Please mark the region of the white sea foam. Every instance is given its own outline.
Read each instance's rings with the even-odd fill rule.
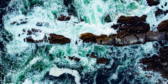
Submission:
[[[7,52],[11,56],[19,53],[20,54],[25,53],[19,60],[25,60],[25,62],[19,64],[25,65],[19,68],[22,70],[19,72],[9,74],[12,75],[12,81],[17,82],[23,80],[18,78],[19,77],[26,74],[24,83],[32,83],[40,81],[44,76],[47,70],[51,68],[50,73],[50,75],[56,76],[60,76],[64,73],[67,73],[73,75],[77,84],[80,84],[80,77],[79,73],[75,70],[67,69],[71,67],[79,68],[80,66],[84,67],[82,74],[89,72],[94,72],[101,68],[105,66],[105,68],[110,68],[113,64],[115,62],[112,57],[119,58],[124,65],[118,65],[116,73],[113,73],[109,81],[113,79],[118,79],[118,73],[127,67],[131,62],[131,58],[135,58],[137,63],[137,59],[143,54],[137,51],[142,51],[142,53],[154,53],[152,43],[147,43],[143,45],[137,49],[129,48],[133,46],[121,48],[115,48],[112,52],[116,53],[112,55],[107,55],[109,51],[109,47],[105,46],[101,46],[96,44],[89,44],[82,43],[79,38],[80,34],[88,32],[97,35],[105,34],[109,35],[118,33],[110,26],[116,22],[120,15],[131,16],[141,16],[145,14],[147,15],[147,23],[150,23],[151,29],[157,31],[156,26],[162,21],[168,19],[168,15],[165,16],[157,21],[154,14],[156,7],[161,7],[161,5],[151,7],[147,6],[146,0],[140,0],[137,2],[134,0],[123,0],[123,2],[116,0],[109,0],[105,1],[101,0],[92,0],[87,2],[86,0],[74,0],[74,5],[76,9],[78,18],[72,15],[70,21],[59,21],[54,17],[61,15],[61,14],[68,15],[67,9],[63,4],[62,0],[47,0],[49,1],[41,0],[40,1],[44,2],[44,6],[35,6],[30,8],[29,5],[28,0],[12,0],[8,6],[9,7],[15,10],[6,14],[3,18],[4,22],[4,26],[6,30],[13,35],[13,40],[6,44]],[[42,30],[42,32],[35,35],[31,35],[33,39],[37,40],[41,40],[45,34],[53,33],[65,36],[66,37],[71,39],[71,43],[63,45],[57,44],[42,43],[36,44],[26,43],[23,39],[30,36],[25,33],[23,33],[23,29],[30,30],[33,28]],[[89,53],[94,52],[98,54],[97,58],[102,57],[111,59],[109,65],[102,65],[104,64],[96,65],[96,58],[91,58],[86,56],[86,54],[91,54]],[[38,66],[38,60],[48,66],[43,70],[34,76],[31,71],[31,66]],[[22,22],[19,20],[26,18],[27,23],[25,24],[16,25],[12,25],[9,23],[16,21],[19,23]],[[67,68],[60,69],[56,67],[52,68],[50,67],[56,63],[59,65],[66,65]],[[112,22],[106,23],[104,21],[104,17],[109,14]],[[68,58],[68,56],[74,56],[79,58],[81,62],[77,62]],[[43,22],[50,24],[47,26],[36,26],[36,22]],[[22,14],[23,10],[26,10],[24,6],[28,6],[28,11],[26,16]],[[32,54],[35,56],[28,55],[32,52],[35,52],[37,46],[37,53]],[[80,23],[79,17],[83,18],[85,21]],[[164,4],[167,0],[162,0],[160,4]],[[122,61],[126,55],[127,55],[127,60]],[[31,75],[34,81],[28,79]],[[130,55],[131,51],[135,56]],[[51,60],[48,54],[48,53],[51,54]],[[167,11],[167,6],[163,8]],[[79,44],[74,44],[76,40]],[[152,27],[154,23],[155,27]],[[38,49],[39,47],[43,49]],[[96,77],[93,79],[96,80]],[[18,36],[20,33],[20,37]]]
[[[75,80],[76,84],[81,84],[80,81],[80,76],[78,72],[78,71],[64,68],[60,68],[54,67],[53,69],[52,67],[49,73],[49,75],[58,77],[63,74],[66,73],[70,74],[75,77]]]

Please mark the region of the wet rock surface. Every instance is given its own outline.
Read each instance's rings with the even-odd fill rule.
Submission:
[[[50,34],[50,37],[48,39],[50,44],[56,44],[54,43],[63,44],[70,43],[71,42],[70,39],[65,37],[61,35],[54,34]]]
[[[129,24],[133,25],[138,23],[139,22],[145,22],[146,21],[146,17],[148,16],[144,15],[140,17],[136,16],[121,16],[119,17],[117,22],[123,24]]]
[[[60,15],[57,20],[62,21],[66,21],[70,20],[70,16]]]
[[[25,42],[34,43],[39,43],[44,41],[45,42],[47,38],[46,37],[40,40],[34,40],[31,35],[36,35],[36,33],[41,33],[41,30],[32,28],[33,29],[29,30],[23,29],[23,32],[27,33],[28,37],[27,36],[24,40]],[[19,33],[19,35],[20,35],[20,34]]]
[[[90,33],[83,33],[82,35],[81,33],[80,39],[84,40],[82,41],[84,42],[88,42],[86,43],[91,42],[96,42],[96,36],[94,34]]]
[[[31,37],[27,37],[23,40],[26,42],[32,43],[36,43],[45,42],[47,40],[45,38],[40,40],[35,40]]]
[[[32,28],[32,29],[27,31],[27,35],[31,35],[37,33],[37,32],[41,32],[41,30]],[[23,31],[25,31],[24,29]]]
[[[63,0],[63,3],[67,8],[69,4],[70,5],[73,1],[74,0]]]
[[[150,30],[150,28],[149,24],[141,22],[142,23],[139,23],[135,25],[131,26],[132,25],[127,25],[120,27],[120,29],[118,30],[122,31],[126,31],[130,33],[136,33],[134,34],[140,33],[144,33]]]
[[[163,21],[159,24],[157,28],[159,32],[168,31],[168,20],[165,20]]]
[[[114,24],[110,27],[112,28],[117,29],[122,26],[121,25],[121,24]]]
[[[164,16],[168,13],[168,10],[165,10],[165,11],[158,8],[157,9],[155,13],[155,16],[157,20],[158,20]]]
[[[89,55],[88,53],[86,56],[92,58],[96,58],[97,56],[97,54],[93,52]]]
[[[151,56],[153,57],[145,58],[141,59],[140,62],[141,63],[145,65],[147,65],[147,67],[143,66],[142,65],[143,69],[143,70],[148,71],[153,71],[161,73],[161,75],[163,78],[167,78],[168,80],[168,46],[166,46],[159,49],[159,56],[155,55]]]
[[[74,56],[69,56],[67,57],[71,60],[75,60],[73,61],[79,62],[80,60],[80,59]]]
[[[9,24],[12,25],[16,25],[14,24],[19,25],[27,24],[28,23],[27,19],[29,18],[23,18],[25,19],[20,19],[20,21],[14,21]]]
[[[13,25],[17,23],[17,21],[13,21],[15,22],[11,22],[10,25]]]
[[[27,31],[27,35],[30,35],[24,39],[25,42],[34,43],[47,42],[49,42],[51,44],[63,44],[70,43],[71,42],[69,38],[64,37],[64,36],[51,33],[51,34],[44,33],[40,30],[38,29],[34,29],[34,28],[30,30],[28,30],[26,31],[25,29],[22,31],[26,33]],[[34,40],[31,35],[36,35],[38,33],[43,33],[44,35],[44,37],[42,39],[38,40]]]
[[[159,41],[166,40],[168,39],[167,30],[168,24],[168,20],[166,20],[160,23],[158,27],[158,31],[160,32],[153,31],[149,31],[150,29],[149,23],[148,25],[146,22],[146,15],[142,15],[141,17],[135,16],[120,16],[117,22],[118,22],[117,24],[113,24],[112,27],[113,28],[117,29],[118,34],[112,34],[108,36],[106,35],[95,35],[91,33],[85,33],[81,34],[80,39],[82,39],[84,43],[85,42],[93,42],[102,45],[106,45],[123,46],[137,44],[143,44],[147,42],[155,41]]]
[[[100,58],[98,58],[96,62],[96,64],[109,64],[110,60],[106,58],[102,57]]]
[[[155,6],[159,4],[160,3],[159,0],[147,0],[148,5],[151,6]]]
[[[111,22],[111,20],[110,15],[106,15],[104,19],[105,22]]]
[[[83,41],[84,42],[94,42],[101,45],[108,45],[123,46],[137,44],[143,44],[147,42],[156,41],[167,40],[167,37],[166,32],[156,32],[150,31],[146,33],[134,34],[133,34],[126,32],[123,31],[117,34],[110,35],[109,38],[107,35],[101,36],[103,35],[97,36],[96,35],[89,33],[91,34],[86,33],[88,34],[82,34],[85,35],[85,39],[83,36],[83,38],[79,38],[82,39]]]

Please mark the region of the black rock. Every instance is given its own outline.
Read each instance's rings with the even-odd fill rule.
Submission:
[[[148,5],[151,6],[155,6],[159,4],[160,3],[159,0],[147,0]]]

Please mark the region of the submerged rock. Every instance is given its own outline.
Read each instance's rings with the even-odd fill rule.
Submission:
[[[155,11],[155,16],[157,19],[158,20],[163,17],[168,13],[168,10],[164,11],[158,8],[157,9],[156,13]]]
[[[117,29],[122,25],[120,24],[113,24],[111,27],[112,28]]]
[[[73,1],[74,0],[63,0],[63,3],[67,8],[69,4],[70,5]]]
[[[151,6],[155,6],[159,4],[160,3],[159,0],[147,0],[148,5]]]
[[[37,21],[36,26],[49,26],[49,23],[47,22],[38,22]]]
[[[37,32],[41,32],[41,30],[32,28],[32,29],[27,31],[27,35],[31,35],[37,33]],[[24,32],[26,31],[24,30],[23,30]]]
[[[27,31],[27,35],[29,35],[29,37],[27,37],[23,40],[26,42],[33,43],[46,42],[48,42],[48,40],[50,44],[64,44],[72,42],[70,40],[70,39],[65,37],[61,35],[54,34],[50,33],[52,34],[47,34],[42,32],[41,30],[37,29],[32,29]],[[36,35],[36,33],[42,33],[44,34],[44,37],[40,40],[35,40],[30,36],[32,35]],[[26,32],[26,30],[22,30],[25,32]]]
[[[35,29],[33,27],[31,31],[34,33],[39,32],[43,32],[39,29]]]
[[[96,64],[107,64],[108,65],[110,61],[109,59],[102,57],[100,59],[99,57],[96,61]]]
[[[148,16],[144,15],[140,17],[136,16],[120,16],[117,22],[123,24],[129,24],[133,25],[138,23],[139,22],[145,22],[146,21],[146,17]]]
[[[71,4],[70,3],[70,8],[69,6],[67,11],[69,15],[73,15],[73,16],[77,17],[77,10],[76,12],[77,8],[76,10],[75,5]]]
[[[27,22],[28,21],[24,21],[20,22],[20,24],[26,24]]]
[[[25,19],[20,19],[20,21],[14,21],[9,24],[12,25],[16,25],[14,24],[18,25],[25,24],[28,22],[27,19],[28,18],[23,18]]]
[[[23,40],[26,42],[32,43],[36,43],[45,42],[46,40],[47,39],[35,40],[31,37],[27,37]]]
[[[73,61],[79,62],[80,60],[80,59],[74,56],[73,57],[69,56],[67,57],[71,60],[75,60]]]
[[[96,42],[99,44],[105,44],[103,45],[108,44],[107,42],[111,39],[106,36],[108,35],[99,35],[101,36],[96,36]]]
[[[17,21],[13,21],[15,22],[11,22],[10,25],[13,25],[17,23]]]
[[[106,15],[104,19],[105,22],[111,22],[111,20],[110,15]]]
[[[168,60],[168,46],[162,48],[160,48],[159,51],[162,58],[162,59],[166,60]],[[168,62],[168,61],[167,61],[167,62]]]
[[[168,80],[168,46],[164,47],[163,47],[159,49],[159,55],[161,56],[153,55],[152,57],[148,58],[144,58],[140,60],[140,63],[147,65],[147,67],[143,67],[143,70],[147,71],[145,70],[149,71],[160,72],[162,77],[165,78],[167,78]]]
[[[121,31],[117,34],[112,36],[116,36],[118,38],[122,38],[126,36],[131,35],[131,33],[125,31]]]
[[[90,58],[96,58],[97,57],[95,53],[93,51],[90,56]]]
[[[60,15],[57,20],[62,21],[66,21],[70,20],[70,16]]]
[[[157,28],[159,32],[168,31],[168,20],[165,20],[163,21],[159,24]]]

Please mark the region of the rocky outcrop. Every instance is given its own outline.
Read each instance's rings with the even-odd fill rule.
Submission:
[[[9,24],[12,25],[16,25],[14,24],[19,25],[25,24],[29,21],[26,20],[29,18],[23,18],[25,19],[20,19],[20,21],[14,21]]]
[[[165,16],[168,12],[168,10],[165,10],[165,11],[158,8],[157,9],[155,13],[155,16],[157,20],[158,20]]]
[[[99,36],[95,36],[96,38],[96,42],[99,44],[103,44],[101,43],[105,44],[109,44],[105,42],[110,41],[110,38],[107,37],[107,35],[101,35]]]
[[[83,33],[82,35],[81,33],[80,39],[84,40],[82,41],[84,42],[88,42],[86,43],[91,42],[96,42],[96,36],[94,34],[90,33]]]
[[[97,42],[98,44],[102,44],[103,43],[103,44],[109,44],[105,42],[108,42],[110,40],[111,40],[110,37],[107,37],[107,35],[100,35],[100,36],[97,36],[91,33],[83,33],[83,34],[81,34],[80,39],[82,39],[83,40],[83,42],[89,43],[88,42],[94,42],[95,43]],[[112,37],[111,38],[112,38]]]
[[[70,39],[65,37],[61,35],[53,34],[52,33],[50,34],[44,33],[40,30],[38,29],[34,29],[28,30],[26,31],[25,29],[22,31],[26,33],[27,31],[28,38],[27,36],[24,40],[25,42],[34,43],[47,42],[49,42],[51,44],[64,44],[72,42],[70,40]],[[44,34],[44,37],[42,39],[38,40],[34,40],[31,35],[36,35],[38,33],[43,33]]]
[[[13,25],[17,23],[17,21],[14,21],[9,24],[12,25]]]
[[[146,66],[142,66],[143,70],[147,71],[151,71],[160,72],[162,77],[165,78],[167,78],[168,80],[168,46],[164,47],[163,47],[159,49],[159,55],[161,56],[153,55],[152,57],[146,58],[141,59],[140,62],[141,63],[148,66],[144,67]]]
[[[159,4],[160,3],[159,0],[147,0],[148,5],[151,6],[155,6]]]
[[[32,28],[32,29],[27,31],[27,35],[32,35],[33,33],[33,35],[38,32],[41,32],[41,30]],[[23,31],[25,31],[24,29]]]
[[[50,44],[56,44],[54,43],[63,44],[70,43],[70,39],[65,37],[61,35],[53,34],[49,34],[50,36],[48,39]]]
[[[130,36],[125,36],[122,38],[115,38],[115,40],[114,45],[117,46],[129,45],[133,44],[137,44],[138,42],[138,38],[134,35],[128,35]]]
[[[146,17],[148,16],[145,15],[140,16],[142,17],[134,16],[121,16],[119,17],[117,22],[119,22],[115,25],[112,25],[112,27],[117,28],[118,27],[119,28],[118,32],[125,31],[129,33],[136,34],[141,33],[145,33],[149,31],[150,29],[149,23],[148,25],[146,22]]]
[[[105,22],[111,22],[111,20],[110,15],[106,15],[104,19]]]
[[[84,43],[85,42],[94,42],[101,45],[108,45],[123,46],[137,44],[143,44],[147,42],[155,41],[159,41],[166,40],[168,39],[167,31],[168,21],[166,20],[159,24],[158,28],[159,32],[150,31],[149,32],[150,28],[149,24],[146,23],[146,15],[142,15],[141,17],[133,16],[120,16],[117,22],[119,23],[112,25],[113,28],[117,29],[118,34],[112,34],[108,36],[106,35],[102,35],[98,36],[90,33],[87,33],[81,34],[80,39],[82,39]]]
[[[35,40],[31,37],[26,37],[24,40],[25,42],[34,43],[46,42],[48,40],[46,38],[39,40]]]
[[[30,37],[26,37],[24,40],[25,42],[34,43],[39,43],[44,41],[44,43],[47,39],[47,37],[42,38],[44,39],[39,40],[35,40],[29,35],[34,35],[39,32],[39,33],[42,32],[41,30],[32,28],[31,30],[27,30],[27,35]],[[23,32],[26,32],[25,28],[24,30],[23,28]]]
[[[147,42],[155,41],[159,41],[168,39],[167,37],[168,37],[166,33],[167,32],[157,32],[149,31],[146,33],[134,34],[123,31],[117,34],[113,34],[108,37],[107,35],[103,35],[97,36],[93,34],[89,33],[81,34],[84,35],[85,38],[79,38],[83,40],[83,42],[94,42],[101,45],[108,45],[123,46],[135,44],[143,44]]]
[[[70,20],[70,16],[60,15],[57,19],[57,20],[62,21],[66,21]]]
[[[146,41],[157,41],[166,40],[167,38],[167,36],[165,32],[154,32],[150,31],[146,33]]]
[[[140,23],[136,23],[138,24],[131,26],[133,25],[126,25],[119,28],[120,31],[126,31],[133,34],[136,33],[134,34],[140,33],[144,33],[149,31],[150,29],[150,28],[149,24],[141,22]],[[134,22],[134,24],[135,24],[135,23]]]
[[[110,61],[109,59],[102,57],[100,59],[99,57],[96,61],[96,64],[104,64],[108,65]]]
[[[67,57],[71,60],[75,60],[73,61],[79,62],[80,60],[80,59],[74,56],[69,56]]]
[[[90,55],[88,54],[85,56],[92,58],[96,58],[97,57],[95,53],[93,51]]]
[[[146,17],[148,16],[144,15],[140,17],[136,16],[121,16],[119,17],[117,22],[123,24],[129,24],[134,25],[135,23],[135,25],[139,22],[145,22],[146,21]]]
[[[159,24],[157,28],[159,32],[168,31],[168,20],[165,20],[163,21]]]
[[[112,28],[117,29],[122,26],[121,25],[121,24],[114,24],[110,27]]]

